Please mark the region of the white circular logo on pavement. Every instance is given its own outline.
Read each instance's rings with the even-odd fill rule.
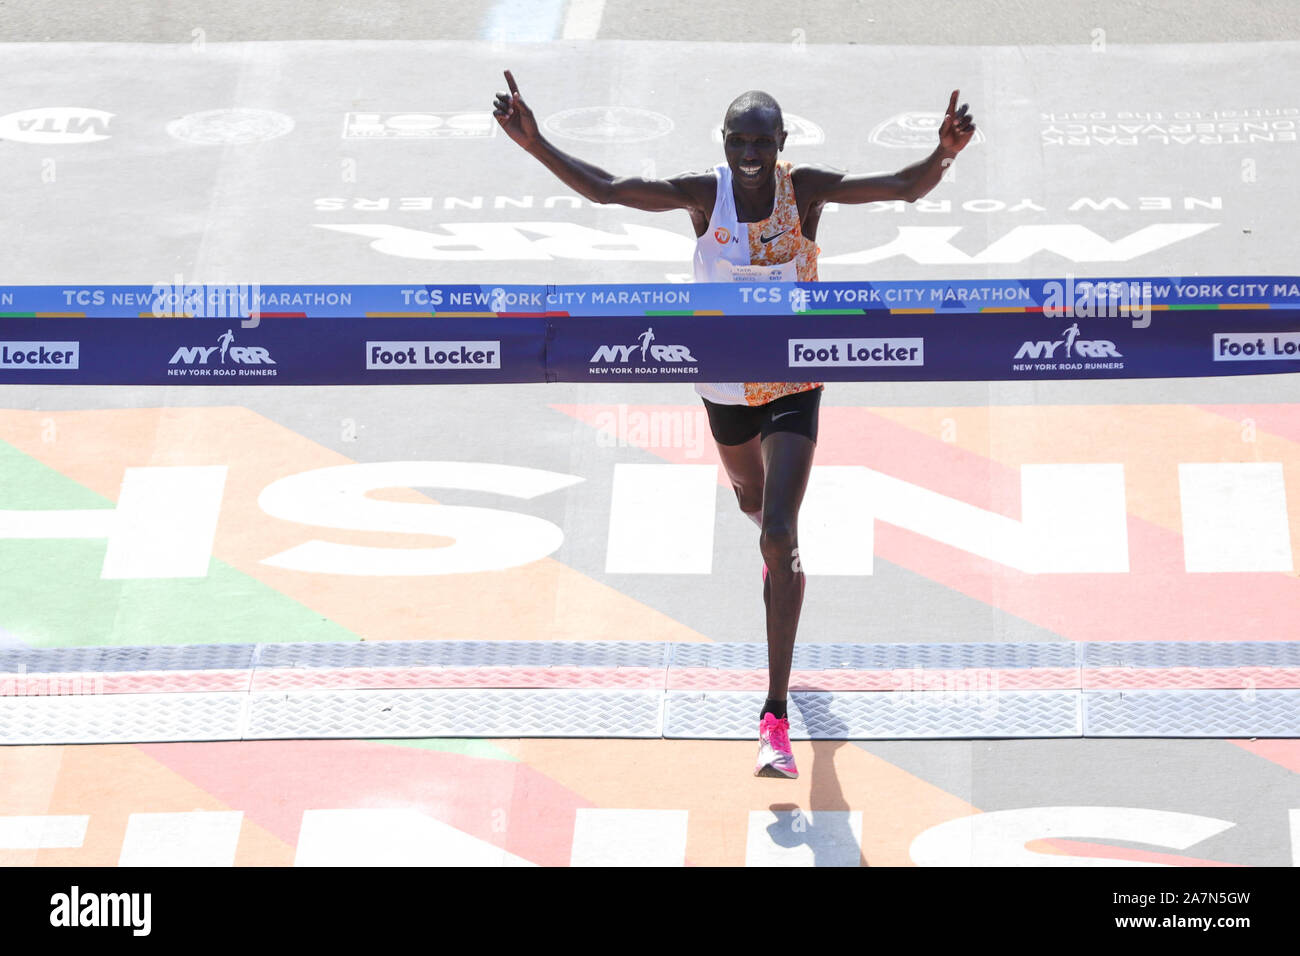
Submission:
[[[941,112],[912,111],[898,114],[876,126],[870,134],[869,141],[875,144],[892,148],[926,147],[932,148],[938,145],[938,132],[945,115]],[[977,128],[970,142],[984,142],[982,131]]]
[[[168,133],[175,138],[186,142],[203,145],[245,144],[270,140],[290,132],[295,125],[291,117],[271,110],[240,108],[210,110],[191,114],[169,122],[166,127]]]
[[[621,143],[641,142],[665,135],[675,127],[672,120],[662,114],[643,109],[627,107],[587,107],[563,111],[552,115],[545,120],[544,125],[547,130],[562,137],[590,142]]]
[[[45,144],[69,144],[90,142],[107,139],[109,122],[115,114],[96,109],[76,107],[50,107],[29,109],[0,116],[0,139],[18,142]]]
[[[786,147],[798,146],[819,145],[825,142],[824,132],[820,126],[805,118],[792,113],[783,113],[784,126],[787,133]],[[723,140],[721,127],[715,127],[712,136],[715,143],[721,143]]]

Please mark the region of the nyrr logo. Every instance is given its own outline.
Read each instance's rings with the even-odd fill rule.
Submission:
[[[1061,332],[1062,339],[1051,341],[1024,342],[1015,356],[1016,360],[1031,359],[1069,359],[1072,352],[1076,357],[1088,359],[1121,358],[1122,354],[1118,352],[1114,343],[1108,340],[1084,340],[1078,338],[1080,332],[1077,322]],[[1063,344],[1065,349],[1058,356],[1057,351]]]
[[[638,336],[639,345],[605,345],[598,347],[588,363],[604,363],[598,367],[589,369],[590,374],[643,374],[654,375],[695,374],[696,369],[692,367],[697,361],[691,354],[687,346],[678,344],[664,345],[652,345],[654,337],[653,328],[648,328]],[[633,361],[633,352],[639,352],[640,367],[622,367]],[[658,363],[670,363],[666,365],[646,365],[647,356]]]
[[[731,238],[730,231],[724,227],[720,227],[714,231],[714,237],[717,242],[721,244],[725,244],[729,242]]]
[[[266,348],[258,346],[233,346],[234,332],[229,328],[218,337],[215,346],[180,346],[168,361],[170,366],[207,366],[202,368],[174,368],[169,370],[170,375],[275,375],[277,370],[259,367],[266,365],[277,365]],[[227,361],[232,365],[246,367],[226,368]],[[217,353],[217,361],[212,361],[213,353]]]
[[[424,261],[547,261],[560,260],[661,262],[678,264],[690,260],[696,245],[678,231],[626,222],[604,230],[566,221],[532,220],[525,222],[445,222],[426,230],[389,223],[316,223],[315,227],[360,237],[377,253]],[[898,257],[928,268],[950,265],[970,266],[1023,263],[1046,253],[1075,263],[1132,262],[1218,227],[1219,223],[1152,223],[1112,239],[1077,223],[1020,224],[995,237],[978,230],[983,244],[967,250],[962,226],[894,226],[895,237],[873,246],[819,260],[826,265],[872,265]],[[350,210],[386,213],[393,201],[356,199]],[[332,212],[345,209],[344,199],[317,199],[317,211]],[[422,200],[414,199],[402,211],[431,208]],[[448,199],[468,208],[482,208],[481,195],[473,202]],[[511,196],[497,198],[515,203]]]

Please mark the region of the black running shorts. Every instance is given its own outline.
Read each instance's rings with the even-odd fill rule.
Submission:
[[[719,444],[728,446],[741,445],[760,433],[764,437],[774,432],[788,431],[804,435],[815,444],[817,439],[818,415],[822,386],[817,388],[781,397],[761,406],[718,404],[701,397],[706,409],[713,437]]]

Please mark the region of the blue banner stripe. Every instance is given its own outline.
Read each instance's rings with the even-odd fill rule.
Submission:
[[[158,284],[153,286],[0,286],[0,317],[79,316],[103,318],[170,316],[225,319],[246,317],[255,311],[266,316],[304,316],[314,318],[411,317],[492,313],[563,313],[576,316],[642,315],[661,313],[790,314],[797,312],[980,313],[988,311],[1050,309],[1058,315],[1115,316],[1146,308],[1300,307],[1300,276],[1256,277],[1210,277],[1017,279],[952,281],[597,285],[364,285],[331,286]]]
[[[0,321],[0,383],[127,384],[289,384],[296,385],[454,383],[737,381],[972,381],[1213,376],[1300,372],[1300,308],[1280,306],[1266,309],[1196,309],[1149,313],[1150,322],[1138,323],[1130,317],[1049,316],[1043,313],[806,314],[458,317],[392,317],[326,322],[304,317],[266,319],[251,327],[234,319],[194,321],[128,317],[109,320],[17,317]]]

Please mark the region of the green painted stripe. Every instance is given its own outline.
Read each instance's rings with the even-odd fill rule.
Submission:
[[[33,318],[37,317],[35,312],[0,312],[0,318]]]
[[[205,579],[102,580],[100,576],[107,540],[91,539],[0,539],[0,626],[21,642],[34,646],[128,645],[281,642],[288,641],[349,642],[360,637],[277,590],[215,558]],[[103,508],[113,503],[4,441],[0,441],[0,508],[21,510]],[[48,439],[60,440],[52,430]]]
[[[477,758],[502,760],[510,762],[519,762],[519,758],[485,739],[453,739],[430,738],[426,739],[383,739],[372,742],[435,751],[454,753]]]
[[[1220,308],[1220,304],[1169,304],[1168,309],[1171,310],[1216,310]]]

